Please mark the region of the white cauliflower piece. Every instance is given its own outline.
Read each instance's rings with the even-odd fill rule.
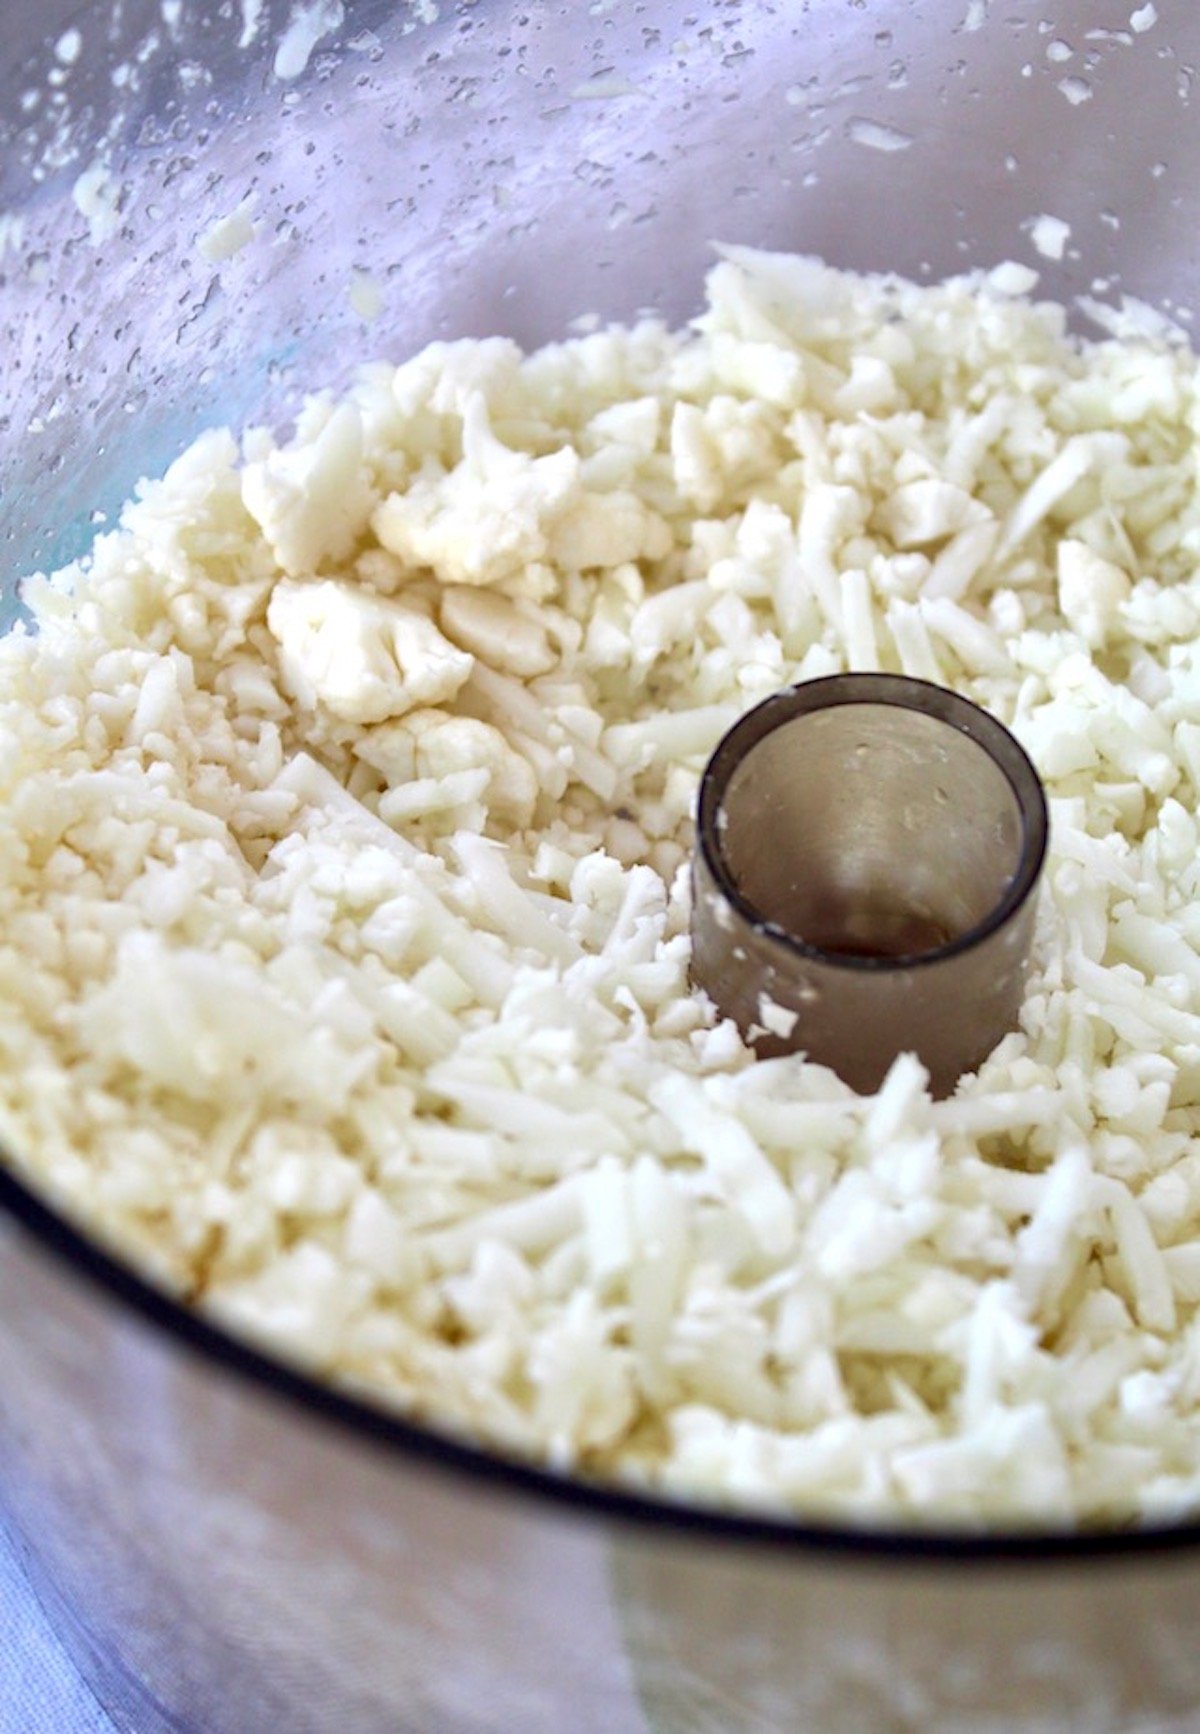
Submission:
[[[467,339],[450,342],[434,342],[397,368],[391,385],[395,402],[407,420],[429,412],[438,415],[462,415],[473,396],[480,396],[492,406],[513,394],[517,383],[522,351],[510,339],[492,338],[484,340]]]
[[[669,526],[632,492],[617,489],[603,494],[586,493],[556,522],[550,538],[551,558],[557,565],[568,570],[611,568],[642,559],[656,560],[664,558],[674,543]]]
[[[369,594],[334,579],[305,584],[282,579],[273,591],[268,610],[268,625],[279,645],[281,670],[285,687],[300,704],[313,709],[320,704],[346,722],[373,723],[452,698],[470,675],[475,659],[449,642],[426,616],[400,602]]]
[[[1073,435],[1065,442],[1044,469],[1037,475],[1011,510],[1000,544],[999,554],[1007,555],[1020,545],[1082,480],[1124,462],[1129,452],[1129,439],[1123,434],[1104,430]]]
[[[701,513],[713,512],[743,476],[780,465],[785,459],[776,445],[769,411],[765,405],[727,395],[716,395],[702,406],[684,401],[675,404],[670,427],[670,454],[675,485],[682,499],[696,506]]]
[[[727,389],[750,399],[787,408],[797,408],[805,401],[806,383],[804,365],[797,354],[775,342],[757,342],[717,332],[711,339],[715,377]]]
[[[375,512],[372,527],[385,549],[414,565],[431,567],[443,583],[480,586],[500,583],[543,563],[574,570],[613,566],[642,558],[663,558],[672,545],[671,529],[632,492],[620,489],[594,494],[583,486],[581,458],[571,446],[538,458],[504,445],[492,431],[488,403],[481,391],[471,391],[463,399],[463,460],[449,474],[429,465],[405,492],[391,495]]]
[[[905,550],[922,547],[941,540],[988,517],[987,510],[961,488],[940,478],[928,477],[913,480],[898,487],[875,515],[876,522],[897,548]]]
[[[418,475],[405,493],[393,493],[374,513],[371,525],[384,548],[415,567],[431,567],[443,582],[480,585],[496,584],[549,557],[551,526],[581,497],[580,457],[569,447],[538,458],[504,446],[491,431],[487,402],[480,392],[467,396],[463,420],[463,460],[448,474],[430,465]]]
[[[309,575],[348,558],[366,528],[375,498],[364,467],[362,423],[358,409],[351,403],[343,403],[331,414],[316,439],[287,449],[274,450],[245,466],[242,481],[242,502],[261,527],[279,565],[290,577]]]
[[[421,709],[373,730],[355,745],[355,755],[381,772],[391,787],[380,799],[380,813],[390,824],[431,810],[438,804],[427,800],[420,789],[414,797],[413,786],[431,784],[465,786],[464,773],[484,772],[484,777],[473,779],[471,799],[480,799],[494,821],[523,829],[531,823],[538,796],[538,779],[529,761],[511,747],[497,727],[471,717],[449,716],[435,709]]]
[[[1130,578],[1120,567],[1096,554],[1086,543],[1067,537],[1059,543],[1057,550],[1057,584],[1060,610],[1068,623],[1091,649],[1101,648],[1121,624],[1120,606],[1129,599],[1132,589]]]
[[[586,436],[589,444],[594,444],[597,451],[615,446],[631,453],[643,460],[651,457],[657,448],[663,413],[662,405],[656,397],[647,396],[610,404],[595,414],[588,424]]]
[[[740,245],[722,245],[717,248],[722,261],[709,275],[707,287],[710,310],[694,323],[703,331],[728,331],[755,341],[778,342],[782,336],[802,348],[825,340],[846,341],[873,313],[869,297],[848,295],[845,275],[814,257],[776,253]]]
[[[489,776],[483,799],[493,819],[522,829],[531,823],[538,796],[538,782],[530,762],[512,748],[497,727],[470,717],[447,717],[437,712],[419,711],[405,721],[414,742],[416,775],[436,779],[464,770],[487,769]]]
[[[674,407],[670,431],[670,449],[675,485],[682,499],[705,511],[712,510],[721,495],[723,482],[719,451],[707,428],[703,411],[694,404],[680,402]]]
[[[538,618],[501,593],[480,588],[448,586],[441,594],[439,620],[446,635],[492,667],[528,679],[549,672],[559,660],[546,628]]]

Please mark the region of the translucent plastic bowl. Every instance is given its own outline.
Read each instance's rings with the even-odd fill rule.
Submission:
[[[1016,0],[813,0],[808,4],[457,4],[204,7],[189,0],[106,0],[79,11],[52,0],[39,8],[0,4],[0,324],[5,388],[0,413],[1,621],[17,616],[16,574],[72,556],[133,486],[212,421],[283,420],[304,389],[339,382],[371,351],[400,357],[433,336],[506,332],[529,344],[559,333],[575,314],[691,313],[714,238],[816,252],[835,263],[931,277],[1013,256],[1037,264],[1052,296],[1134,294],[1187,320],[1200,230],[1200,139],[1190,101],[1200,56],[1200,10],[1187,0],[1140,7]],[[0,1168],[0,1505],[74,1654],[121,1729],[243,1734],[627,1731],[1193,1729],[1200,1725],[1200,1530],[1050,1538],[891,1536],[703,1516],[554,1479],[442,1441],[329,1393],[244,1350],[166,1301],[50,1211]],[[204,261],[195,237],[253,195],[256,240],[218,267]],[[1030,230],[1043,214],[1069,226],[1059,260],[1036,254]],[[352,304],[356,271],[379,285],[381,312],[368,330]]]

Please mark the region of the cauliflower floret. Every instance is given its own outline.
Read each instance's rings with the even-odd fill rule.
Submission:
[[[498,729],[476,718],[448,717],[424,710],[406,720],[414,740],[416,772],[421,777],[440,778],[463,769],[486,769],[490,776],[483,798],[493,819],[522,829],[531,823],[538,794],[537,778],[528,760],[512,749]]]
[[[492,433],[486,399],[477,391],[465,400],[463,426],[463,460],[448,474],[427,466],[404,494],[393,494],[377,508],[371,524],[383,547],[415,566],[430,566],[444,583],[495,584],[549,558],[549,528],[581,495],[579,456],[569,447],[538,458],[506,447]]]
[[[393,398],[407,421],[424,413],[460,416],[473,396],[479,396],[493,406],[511,399],[516,393],[521,359],[520,347],[507,338],[432,343],[397,369],[392,380]]]
[[[394,791],[417,782],[444,782],[465,772],[485,771],[488,775],[479,796],[494,822],[524,829],[531,823],[539,792],[535,770],[523,756],[512,749],[498,729],[476,718],[449,716],[435,709],[420,709],[399,720],[381,725],[355,745],[356,755],[382,773]],[[379,808],[386,818],[409,816],[406,800],[389,802],[385,794]]]
[[[402,470],[392,469],[380,489],[381,497],[403,489],[424,463],[445,468],[456,463],[461,455],[464,405],[477,393],[486,400],[491,416],[522,415],[524,400],[520,371],[521,351],[511,340],[495,338],[482,341],[435,342],[387,374],[387,404],[379,407],[384,424],[393,431],[383,442],[383,454],[402,452],[405,460]]]
[[[674,543],[669,526],[634,494],[623,489],[601,494],[583,493],[570,510],[561,516],[551,532],[551,560],[566,570],[610,568],[641,559],[658,560],[665,557]]]
[[[596,494],[583,486],[581,457],[570,445],[538,458],[504,445],[492,431],[488,404],[481,391],[466,393],[463,408],[463,459],[448,475],[437,465],[428,465],[405,492],[391,495],[374,513],[373,528],[384,548],[413,565],[431,567],[444,583],[481,586],[507,582],[510,589],[521,587],[513,582],[546,563],[573,570],[614,566],[630,560],[663,558],[673,545],[670,528],[632,492],[620,488]]]
[[[402,603],[372,595],[332,579],[305,584],[282,580],[275,586],[268,609],[268,625],[279,644],[284,686],[303,705],[312,708],[320,704],[346,722],[373,723],[452,698],[470,675],[475,658],[450,643],[427,617]]]
[[[243,503],[262,529],[281,568],[291,576],[307,575],[346,559],[365,530],[375,498],[364,467],[362,423],[357,407],[345,402],[332,413],[316,439],[288,449],[276,450],[246,465],[242,480]]]

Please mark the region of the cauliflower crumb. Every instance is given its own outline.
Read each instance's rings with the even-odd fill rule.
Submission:
[[[87,223],[90,240],[93,246],[101,246],[116,233],[120,222],[120,188],[114,180],[107,163],[97,160],[78,176],[72,187],[73,202]]]
[[[1070,225],[1062,219],[1043,213],[1036,218],[1030,226],[1031,240],[1037,251],[1047,259],[1058,261],[1062,259],[1071,231]]]
[[[365,529],[374,498],[365,471],[361,416],[353,404],[347,402],[333,409],[313,439],[279,450],[272,450],[245,465],[241,482],[245,506],[261,527],[281,570],[291,576],[309,576],[346,558]]]
[[[202,259],[211,264],[222,263],[235,256],[254,239],[255,227],[251,213],[254,200],[246,199],[233,211],[211,224],[198,239],[197,247]]]
[[[355,269],[351,276],[348,297],[352,309],[361,320],[369,323],[377,319],[383,307],[383,291],[377,279],[365,271]]]

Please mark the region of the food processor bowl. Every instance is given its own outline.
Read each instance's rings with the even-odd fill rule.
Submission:
[[[133,489],[212,423],[285,422],[307,390],[344,385],[361,359],[404,356],[431,338],[503,333],[530,345],[562,334],[576,317],[690,316],[717,240],[819,254],[838,266],[894,270],[923,281],[1014,257],[1038,268],[1042,292],[1067,304],[1133,296],[1188,327],[1200,204],[1192,97],[1200,51],[1200,12],[1187,0],[1097,10],[1093,0],[809,0],[809,4],[321,0],[202,8],[186,0],[0,6],[0,329],[6,385],[0,421],[1,627],[21,620],[18,575],[75,557]],[[1200,1719],[1200,1529],[1181,1525],[1127,1534],[885,1533],[681,1508],[509,1463],[313,1383],[187,1314],[0,1166],[0,1509],[71,1652],[119,1729],[202,1734],[630,1731],[1189,1729]]]

